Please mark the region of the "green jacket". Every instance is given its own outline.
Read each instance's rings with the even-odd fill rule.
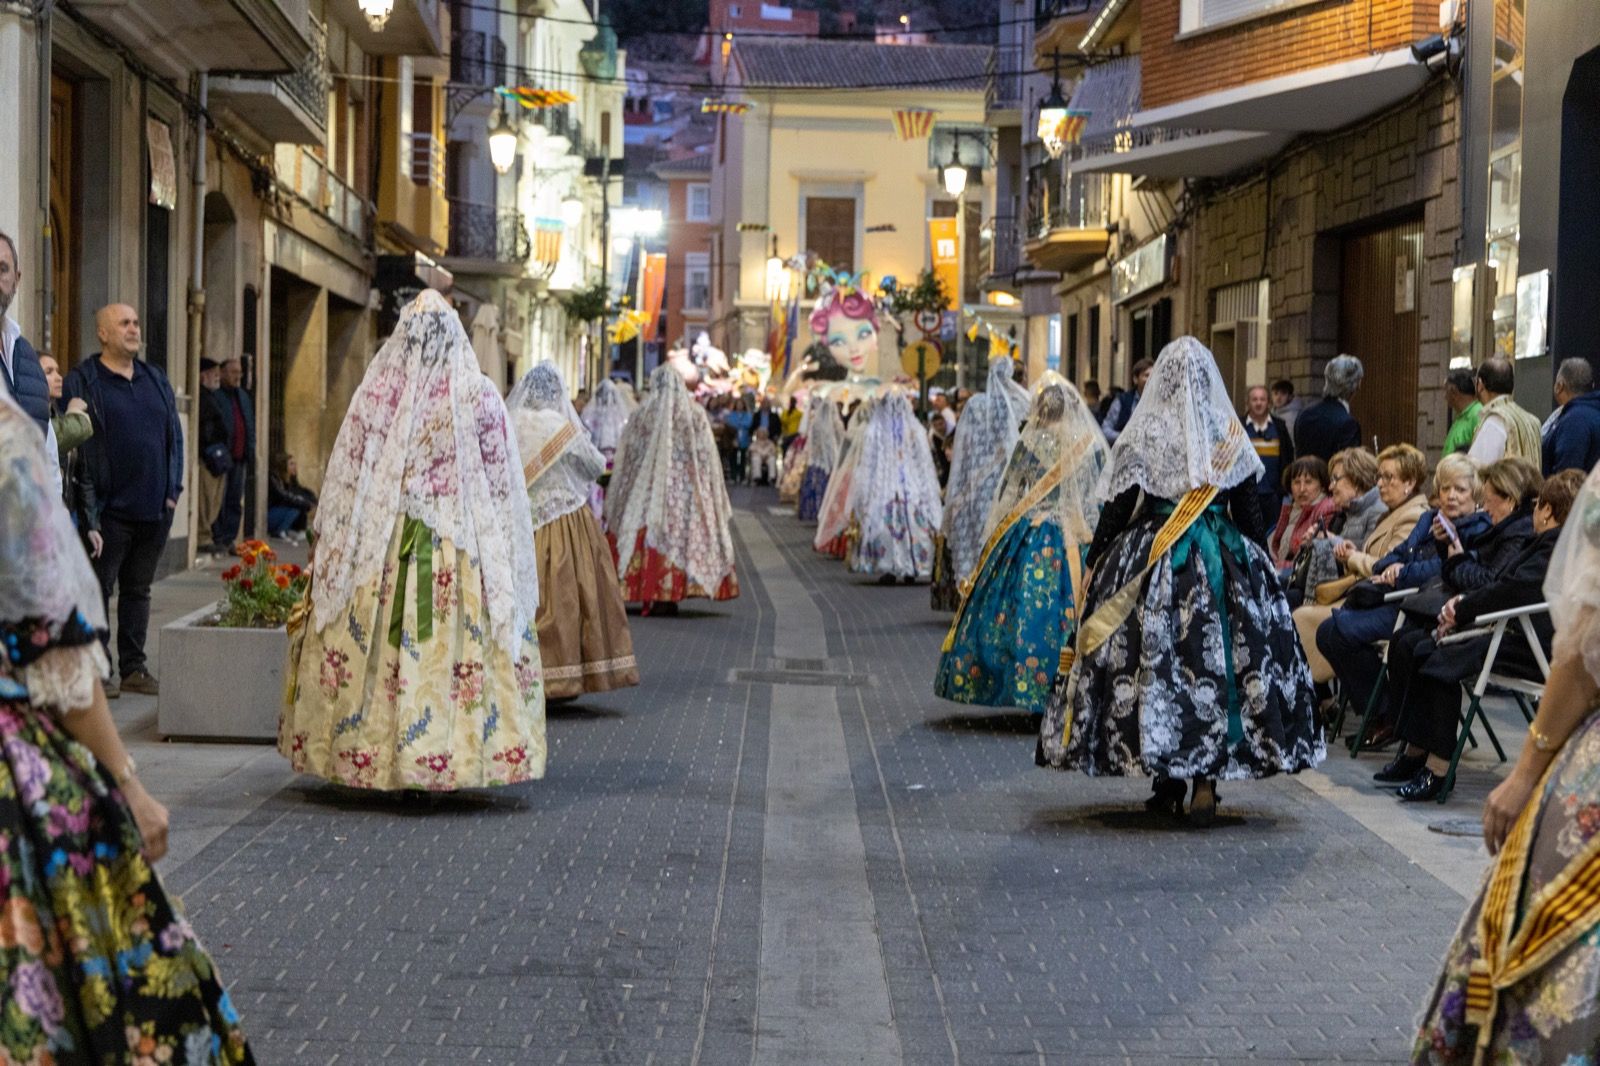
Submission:
[[[1475,400],[1452,421],[1445,439],[1443,449],[1445,454],[1468,451],[1476,434],[1482,415],[1483,404]]]
[[[69,412],[51,416],[51,423],[54,429],[59,452],[63,458],[93,435],[93,426],[90,418],[86,412]]]

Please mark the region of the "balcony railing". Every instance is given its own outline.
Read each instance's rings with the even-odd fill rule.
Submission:
[[[1107,175],[1073,173],[1069,169],[1061,183],[1044,186],[1034,197],[1030,205],[1026,234],[1028,240],[1044,238],[1053,230],[1105,228],[1111,218],[1110,204],[1111,182]]]
[[[986,111],[1010,110],[1020,108],[1022,99],[1024,80],[1034,69],[1029,58],[1021,48],[1001,46],[991,51],[987,62],[985,102]]]
[[[452,44],[451,57],[451,81],[462,84],[478,86],[506,84],[507,68],[507,50],[503,41],[499,36],[471,30],[458,32]]]
[[[1101,134],[1084,137],[1077,149],[1077,158],[1086,160],[1103,158],[1126,153],[1155,145],[1175,142],[1203,134],[1210,131],[1196,129],[1153,127],[1132,127],[1124,123]]]
[[[1102,0],[1035,0],[1035,25],[1041,28],[1055,18],[1069,16],[1082,15],[1097,6]]]
[[[312,205],[317,212],[358,240],[364,237],[368,203],[329,169],[321,159],[308,150],[292,144],[277,144],[274,155],[275,171],[279,179]]]
[[[297,70],[280,78],[279,82],[287,93],[300,105],[319,128],[325,129],[329,95],[333,84],[329,66],[326,24],[315,18],[307,16],[308,35],[312,45],[310,52]]]
[[[521,212],[457,199],[450,199],[450,214],[449,254],[454,257],[484,260],[510,264],[524,264],[532,253],[532,243],[524,217]]]
[[[992,278],[1013,276],[1022,264],[1023,228],[1016,217],[1008,215],[995,217],[984,229],[990,234],[988,238],[987,275]]]

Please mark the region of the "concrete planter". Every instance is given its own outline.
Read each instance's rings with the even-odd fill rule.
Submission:
[[[162,627],[160,648],[161,688],[158,703],[158,730],[162,736],[252,742],[274,742],[277,735],[288,649],[286,629],[225,628],[203,624],[216,614],[217,605],[210,605]]]

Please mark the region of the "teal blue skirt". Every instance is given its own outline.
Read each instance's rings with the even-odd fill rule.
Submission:
[[[1004,533],[975,576],[970,598],[956,625],[950,650],[942,654],[935,682],[936,695],[955,702],[998,707],[1018,707],[1042,715],[1049,700],[1063,643],[1070,634],[1071,582],[1061,530],[1054,521],[1035,526],[1020,520]]]

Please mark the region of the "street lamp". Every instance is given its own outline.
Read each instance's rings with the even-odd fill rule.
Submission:
[[[964,191],[968,180],[968,168],[959,162],[959,140],[960,134],[957,130],[952,136],[952,161],[941,168],[941,179],[945,190],[952,198],[959,198]]]
[[[581,224],[584,213],[584,204],[582,200],[575,196],[570,195],[562,201],[560,208],[561,217],[565,226],[570,229],[575,229]]]
[[[370,26],[375,33],[383,30],[393,10],[395,0],[357,0],[359,8],[368,21]]]
[[[766,296],[769,303],[778,303],[785,302],[789,296],[790,279],[788,265],[778,252],[778,237],[774,234],[772,238],[772,253],[766,263]]]
[[[1060,52],[1056,50],[1053,54],[1053,79],[1050,95],[1040,104],[1037,133],[1051,159],[1059,158],[1065,149],[1064,128],[1068,114],[1069,104],[1062,91],[1059,78],[1060,68]]]
[[[491,160],[496,171],[503,175],[510,171],[515,161],[518,138],[516,130],[511,127],[502,108],[496,123],[489,133],[488,141]]]

